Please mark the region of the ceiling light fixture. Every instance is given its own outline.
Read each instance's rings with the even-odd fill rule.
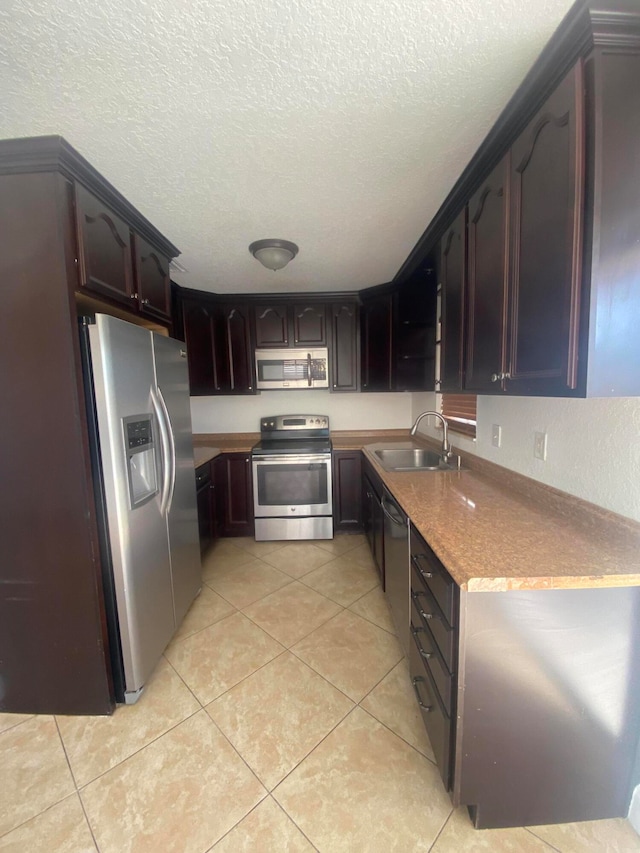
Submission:
[[[267,268],[275,271],[283,268],[295,257],[299,250],[296,244],[287,240],[273,239],[264,239],[252,243],[249,247],[250,253]]]

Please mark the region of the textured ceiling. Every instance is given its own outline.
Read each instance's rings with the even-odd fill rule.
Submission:
[[[62,134],[182,251],[180,261],[189,272],[174,276],[181,285],[220,292],[244,292],[357,289],[391,280],[572,2],[569,0],[258,0],[4,0],[0,7],[0,138]],[[301,253],[283,271],[269,272],[248,254],[248,243],[266,237],[294,240]]]

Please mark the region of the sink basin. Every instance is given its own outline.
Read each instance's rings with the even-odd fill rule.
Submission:
[[[452,467],[442,462],[440,454],[432,450],[421,448],[384,448],[373,450],[374,454],[386,470],[391,471],[441,470],[446,470]]]

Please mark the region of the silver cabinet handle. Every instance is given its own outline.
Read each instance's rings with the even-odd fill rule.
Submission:
[[[420,559],[426,559],[426,555],[422,554],[416,554],[411,557],[412,561],[420,575],[425,579],[429,579],[433,577],[433,572],[422,569],[419,563]]]
[[[433,710],[433,706],[427,705],[423,702],[419,692],[418,685],[419,682],[424,682],[424,679],[420,677],[413,677],[412,680],[412,685],[419,705],[422,710],[426,712],[430,712]]]
[[[512,379],[509,372],[502,372],[500,373],[493,373],[490,378],[491,382],[495,382]]]
[[[412,626],[411,625],[410,629],[413,636],[418,646],[420,655],[425,659],[428,660],[433,657],[433,653],[425,651],[422,646],[419,640],[418,635],[421,629],[417,629]]]
[[[148,298],[144,298],[143,300],[142,298],[142,304],[145,305],[149,304],[149,300],[150,301]]]
[[[135,292],[130,295],[130,299],[136,299],[138,298],[138,294],[139,293]]]

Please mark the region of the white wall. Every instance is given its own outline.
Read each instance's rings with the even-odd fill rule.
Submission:
[[[407,429],[411,422],[412,395],[407,393],[330,393],[325,390],[266,391],[253,396],[191,397],[193,433],[231,433],[258,432],[260,418],[267,415],[280,414],[320,414],[329,415],[331,430],[394,429]]]
[[[486,459],[640,522],[640,398],[598,399],[517,398],[479,396],[477,438],[475,442],[462,436],[453,435],[453,444]],[[436,408],[436,398],[434,393],[413,394],[412,419],[422,411]],[[547,432],[547,458],[544,462],[532,456],[535,431]],[[499,424],[502,428],[502,446],[498,449],[491,445],[492,424]],[[433,418],[422,422],[419,430],[433,437],[442,436],[433,426]]]

